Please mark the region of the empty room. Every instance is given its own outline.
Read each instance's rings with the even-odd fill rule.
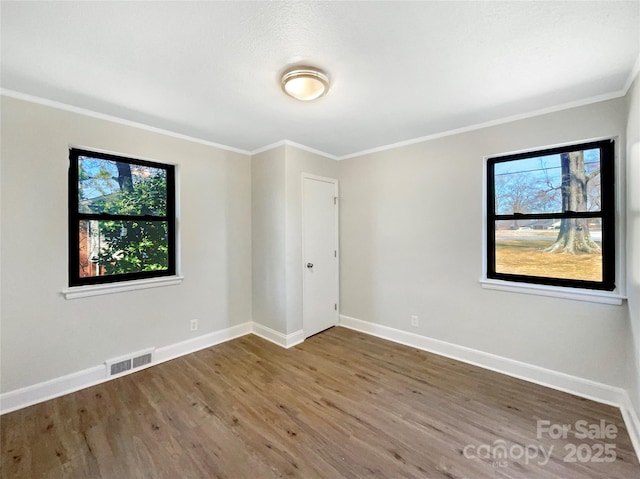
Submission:
[[[640,1],[222,1],[1,1],[0,6],[0,477],[4,479],[379,478],[640,478]]]

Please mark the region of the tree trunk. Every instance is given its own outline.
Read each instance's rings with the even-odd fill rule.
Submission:
[[[587,184],[589,180],[585,171],[583,151],[574,152],[561,154],[562,184],[561,188],[563,212],[587,212]],[[544,251],[555,253],[567,253],[571,254],[600,252],[600,247],[591,239],[588,227],[588,219],[584,218],[574,219],[563,218],[561,222],[560,230],[556,242]]]
[[[117,162],[118,174],[118,181],[121,192],[125,192],[129,193],[133,192],[133,185],[131,168],[129,163],[121,162]]]

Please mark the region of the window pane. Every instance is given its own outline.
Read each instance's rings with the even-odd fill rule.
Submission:
[[[592,281],[603,281],[601,218],[585,219],[496,221],[495,238],[495,249],[496,273]],[[562,252],[571,244],[575,245],[574,253]]]
[[[79,213],[104,213],[130,215],[143,215],[162,216],[166,215],[167,181],[165,169],[84,156],[78,156],[78,171]]]
[[[84,220],[79,222],[79,271],[80,277],[84,277],[168,270],[168,223],[164,221],[137,222],[133,221],[110,221]]]
[[[581,212],[590,211],[600,211],[601,198],[600,177],[600,149],[591,149],[510,161],[496,162],[494,168],[495,214],[532,213],[557,213],[569,211]]]

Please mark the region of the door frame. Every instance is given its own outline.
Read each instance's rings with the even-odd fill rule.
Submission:
[[[336,303],[336,313],[334,326],[339,325],[340,305],[340,259],[339,236],[339,182],[337,178],[331,178],[303,172],[301,175],[300,187],[301,209],[301,243],[302,261],[300,265],[302,269],[302,326],[303,334],[306,340],[305,325],[305,306],[306,276],[305,272],[306,266],[306,260],[305,215],[304,192],[304,184],[307,179],[333,184],[334,188],[334,225],[335,235],[334,240],[336,256],[336,271],[335,284],[337,292]]]

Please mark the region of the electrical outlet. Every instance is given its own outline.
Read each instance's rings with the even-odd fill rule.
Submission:
[[[411,326],[416,327],[420,326],[419,325],[419,320],[418,316],[414,315],[412,315],[411,318]]]
[[[198,320],[196,319],[192,319],[190,322],[190,331],[196,331],[198,328]]]

